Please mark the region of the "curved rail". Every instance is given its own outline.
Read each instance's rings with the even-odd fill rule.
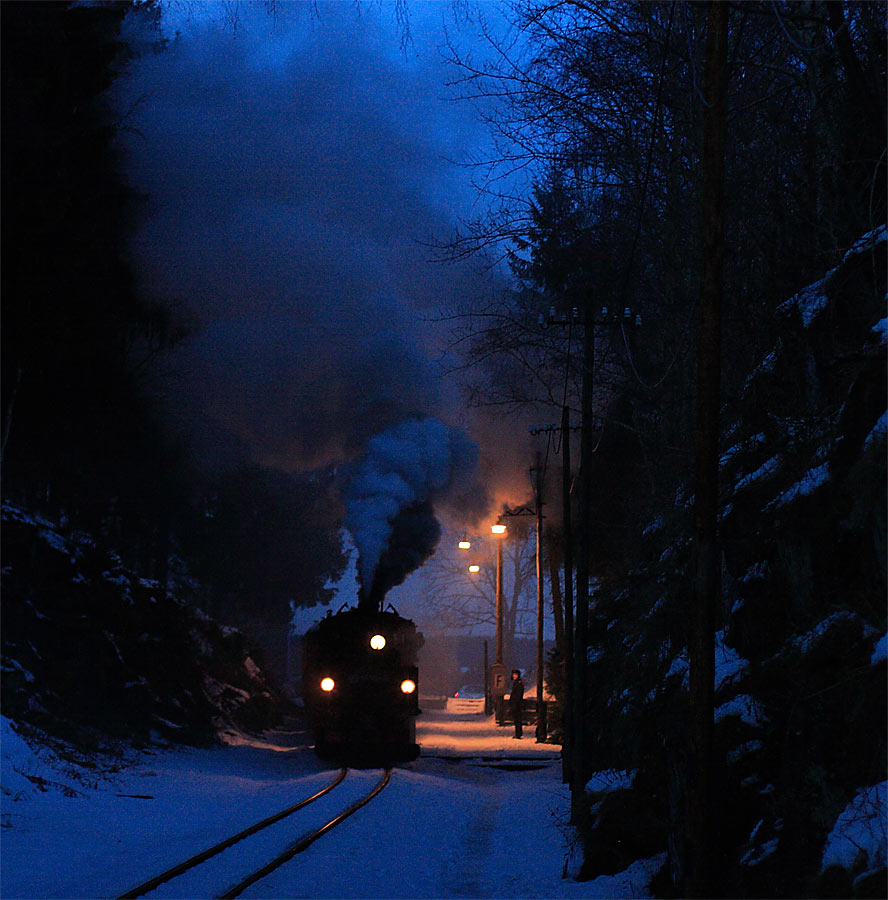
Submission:
[[[244,839],[286,818],[332,790],[343,781],[347,773],[347,768],[342,768],[334,780],[315,794],[249,827],[229,838],[197,854],[121,895],[116,900],[131,900],[152,891],[160,885],[178,876],[218,854]]]
[[[250,886],[260,880],[304,850],[324,834],[341,823],[359,809],[365,805],[383,790],[390,780],[392,772],[391,768],[387,768],[382,779],[371,792],[354,803],[343,812],[301,839],[270,862],[247,877],[220,896],[219,900],[229,900],[237,897]]]

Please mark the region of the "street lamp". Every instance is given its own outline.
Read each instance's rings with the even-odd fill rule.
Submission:
[[[503,621],[503,546],[504,538],[507,528],[505,524],[498,523],[491,526],[491,533],[498,537],[497,543],[496,566],[496,648],[495,663],[503,665],[503,631],[502,627]]]
[[[505,524],[498,523],[491,526],[491,533],[497,538],[496,569],[496,633],[495,662],[491,668],[492,682],[492,693],[496,711],[498,723],[501,723],[503,715],[503,696],[505,689],[505,667],[503,659],[503,545],[507,528]]]
[[[495,661],[489,672],[490,678],[486,680],[486,694],[488,689],[492,695],[500,718],[502,709],[502,696],[505,690],[505,667],[503,657],[504,578],[503,577],[503,545],[507,530],[507,526],[501,522],[491,525],[491,534],[498,539],[496,543],[496,599],[495,608],[496,628]],[[468,574],[476,574],[480,572],[480,565],[471,563],[468,567]],[[458,544],[459,549],[469,549],[471,544],[465,537]],[[486,641],[485,644],[485,669],[487,669],[486,658]]]
[[[537,605],[537,717],[536,735],[538,742],[544,742],[547,735],[546,709],[543,697],[544,664],[543,655],[544,630],[543,613],[542,538],[543,501],[542,496],[542,481],[544,472],[539,452],[537,453],[536,466],[529,469],[535,498],[535,508],[524,506],[504,510],[503,517],[534,517],[536,521],[536,571]]]

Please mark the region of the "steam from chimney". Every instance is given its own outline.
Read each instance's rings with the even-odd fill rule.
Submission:
[[[380,606],[386,590],[400,583],[434,552],[441,531],[434,512],[434,503],[453,493],[463,492],[468,484],[474,484],[478,451],[474,443],[461,431],[449,427],[437,418],[404,421],[369,440],[365,456],[352,475],[345,492],[346,509],[345,526],[351,533],[359,554],[358,573],[362,589],[362,604]]]

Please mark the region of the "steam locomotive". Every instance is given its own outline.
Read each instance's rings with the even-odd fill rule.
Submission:
[[[420,712],[417,658],[423,639],[413,622],[390,610],[380,610],[376,604],[360,604],[356,607],[344,609],[319,621],[303,636],[303,698],[315,741],[315,751],[322,758],[343,761],[375,763],[412,760],[420,754],[415,738],[415,721]]]

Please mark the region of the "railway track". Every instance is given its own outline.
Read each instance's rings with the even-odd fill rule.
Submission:
[[[333,781],[311,796],[262,820],[174,866],[121,895],[116,900],[130,900],[150,893],[162,885],[173,880],[198,867],[232,847],[282,821],[332,791],[345,780],[349,769],[343,767]],[[234,885],[218,895],[219,900],[238,897],[243,891],[283,865],[367,804],[383,790],[391,778],[391,768],[386,768],[383,776],[370,792],[353,802],[344,810],[304,835],[266,863],[248,874]],[[202,896],[211,896],[209,891]]]

